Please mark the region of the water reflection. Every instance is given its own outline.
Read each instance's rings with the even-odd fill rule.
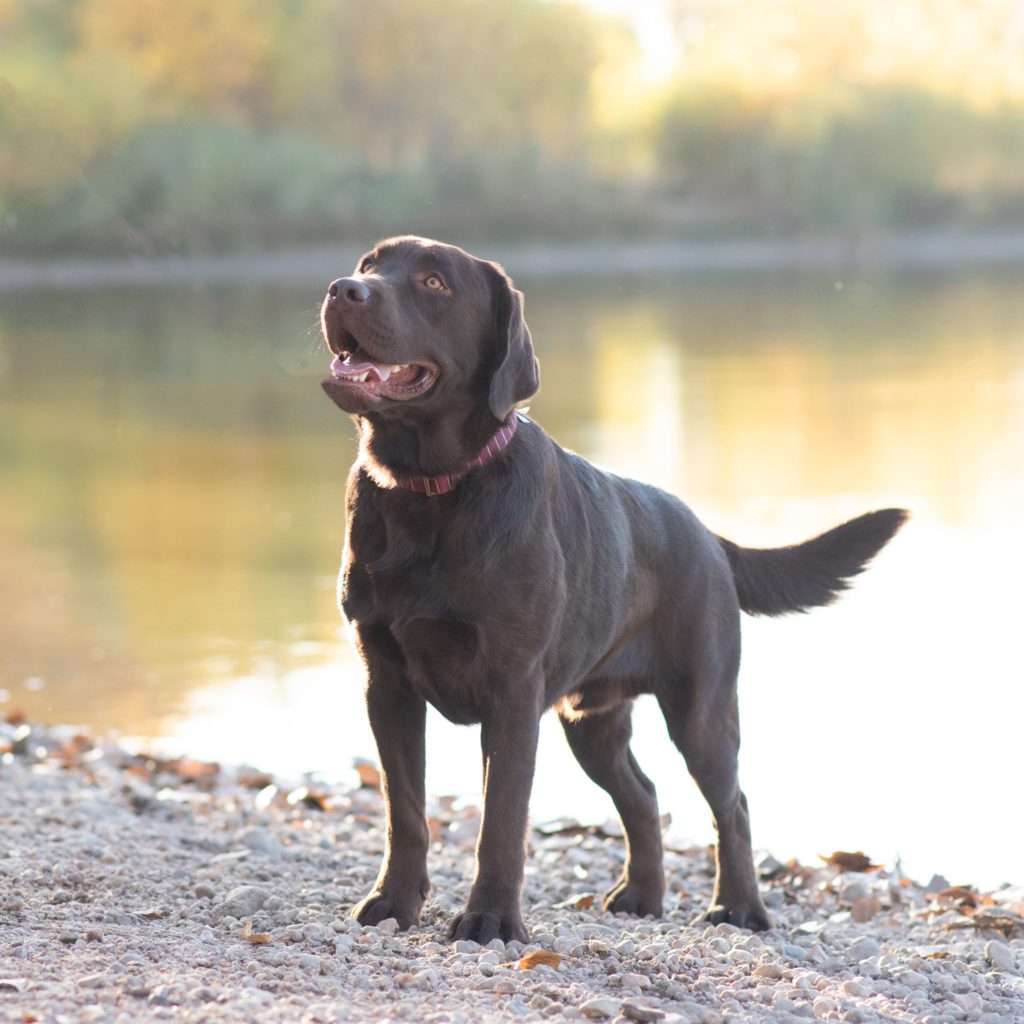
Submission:
[[[785,855],[862,844],[877,857],[903,856],[921,873],[940,868],[979,882],[1013,874],[1004,784],[1016,770],[998,723],[1021,721],[1015,637],[1024,495],[1024,298],[1014,279],[938,276],[836,281],[813,277],[524,283],[545,385],[531,411],[560,441],[612,469],[679,492],[715,530],[748,544],[791,542],[869,507],[899,502],[915,509],[915,522],[841,606],[797,619],[747,623],[743,683],[744,773],[758,840]],[[168,288],[2,297],[0,335],[0,701],[51,721],[74,721],[185,746],[196,755],[253,761],[275,770],[343,772],[354,754],[370,753],[355,662],[340,633],[332,589],[341,541],[344,475],[354,453],[351,428],[316,387],[324,362],[313,327],[317,295],[271,290]],[[651,708],[638,709],[638,745],[668,807],[688,836],[708,838],[707,815]],[[538,787],[537,813],[610,814],[606,800],[584,782],[550,721],[542,750],[543,770],[560,785]],[[432,721],[432,789],[465,789],[467,769],[478,764],[475,733]]]

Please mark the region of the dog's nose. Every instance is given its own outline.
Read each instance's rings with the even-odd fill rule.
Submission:
[[[358,303],[366,302],[370,296],[369,288],[360,280],[353,278],[341,278],[332,282],[328,289],[328,295],[331,300]]]

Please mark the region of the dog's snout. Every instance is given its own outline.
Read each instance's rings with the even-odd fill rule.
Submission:
[[[331,300],[354,303],[364,303],[370,298],[370,291],[366,284],[355,278],[341,278],[332,282],[328,289],[328,295]]]

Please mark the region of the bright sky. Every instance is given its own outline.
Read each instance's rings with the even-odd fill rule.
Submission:
[[[604,13],[621,17],[630,22],[645,56],[645,69],[652,80],[664,79],[672,72],[678,56],[675,36],[671,27],[665,3],[660,0],[577,0],[583,5]]]

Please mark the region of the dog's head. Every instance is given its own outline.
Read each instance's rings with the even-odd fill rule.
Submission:
[[[486,409],[495,420],[503,421],[515,405],[533,395],[539,387],[539,373],[523,311],[523,299],[499,264],[479,259],[454,246],[408,235],[383,241],[359,260],[354,275],[332,281],[322,307],[322,328],[333,357],[330,377],[322,383],[327,395],[343,410],[354,415],[401,419],[410,415],[452,413],[465,416]]]

